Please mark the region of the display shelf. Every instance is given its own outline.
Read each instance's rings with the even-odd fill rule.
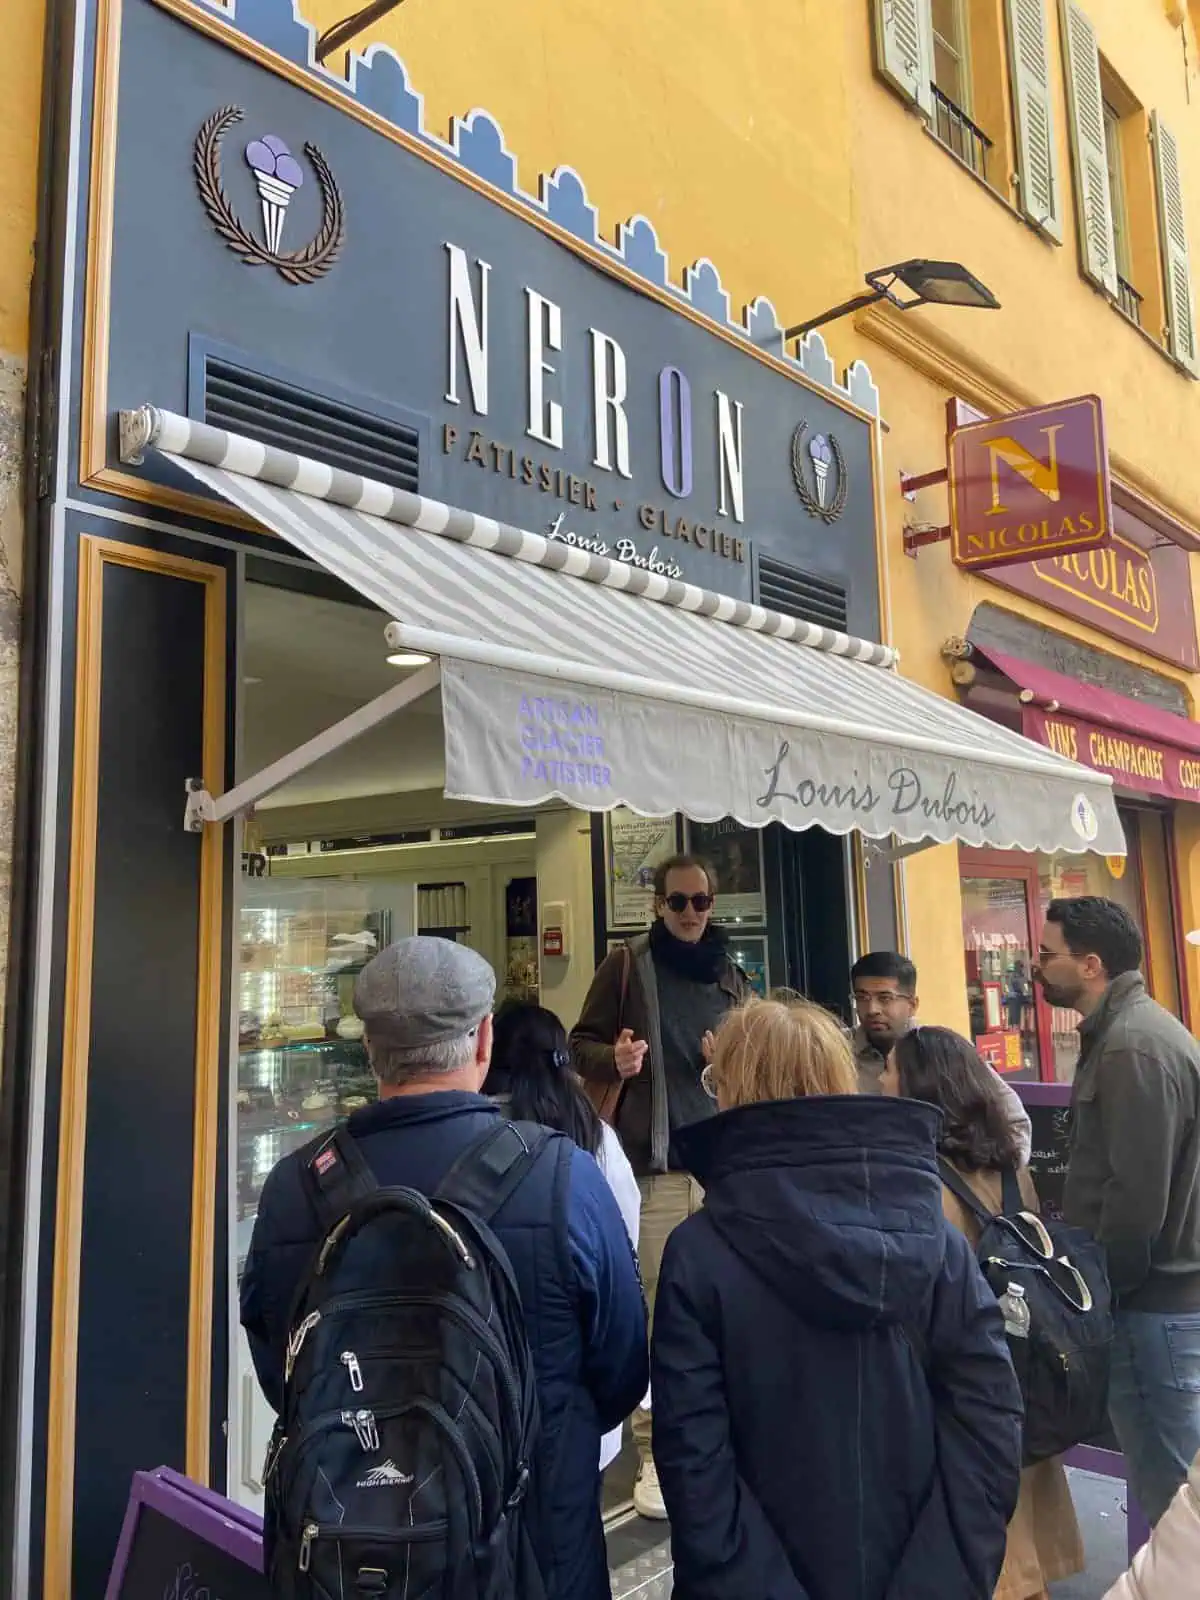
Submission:
[[[336,1037],[318,1039],[290,1041],[286,1040],[267,1042],[239,1042],[239,1056],[254,1053],[265,1053],[343,1050],[356,1048],[365,1049],[360,1039],[346,1039]]]
[[[276,963],[262,966],[244,965],[239,968],[239,976],[243,978],[265,977],[270,978],[282,974],[293,974],[305,976],[338,978],[346,976],[357,976],[364,968],[367,962],[356,962],[352,964],[333,966],[326,964],[305,965]]]
[[[371,955],[388,942],[391,912],[373,901],[371,890],[356,882],[267,880],[245,885],[241,924],[241,961],[237,976],[241,1032],[236,1061],[236,1206],[239,1267],[265,1182],[279,1161],[377,1097],[363,1039],[339,1037],[336,1030],[351,1017],[354,981],[370,957],[362,946],[369,941]],[[303,1028],[308,1037],[287,1038],[282,1029]],[[345,959],[347,940],[359,945]]]

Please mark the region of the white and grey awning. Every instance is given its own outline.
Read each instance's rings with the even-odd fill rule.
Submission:
[[[394,619],[385,631],[390,647],[422,651],[439,659],[446,746],[446,793],[454,798],[524,807],[555,798],[592,811],[624,804],[648,816],[681,811],[699,821],[732,817],[756,827],[773,820],[914,843],[958,840],[984,847],[1125,853],[1110,781],[899,676],[894,651],[593,554],[147,406],[121,416],[122,456],[134,462],[150,447],[358,591]]]

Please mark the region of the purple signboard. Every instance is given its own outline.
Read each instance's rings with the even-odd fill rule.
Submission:
[[[262,1519],[166,1467],[135,1475],[105,1600],[218,1600],[269,1600],[270,1588],[263,1572]]]

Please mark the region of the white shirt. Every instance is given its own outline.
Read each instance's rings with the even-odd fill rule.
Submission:
[[[637,1250],[639,1234],[641,1195],[632,1167],[613,1128],[605,1122],[602,1126],[602,1140],[597,1155],[598,1164],[615,1198],[633,1249]],[[603,1471],[620,1455],[623,1430],[619,1427],[602,1437],[599,1470]]]

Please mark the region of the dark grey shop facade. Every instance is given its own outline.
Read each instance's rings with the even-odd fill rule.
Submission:
[[[3,1353],[3,1494],[7,1594],[88,1599],[102,1593],[132,1472],[166,1463],[231,1494],[234,1257],[230,1201],[237,996],[236,915],[245,880],[238,829],[183,830],[184,781],[199,774],[219,794],[242,774],[243,612],[247,584],[348,604],[358,599],[153,453],[139,466],[121,460],[118,415],[149,404],[652,573],[871,640],[883,630],[877,551],[877,394],[864,368],[839,385],[818,341],[795,363],[765,302],[734,321],[716,270],[705,261],[674,280],[648,222],[636,219],[606,243],[578,178],[562,169],[525,196],[498,129],[478,114],[445,141],[427,133],[398,61],[378,51],[346,87],[308,65],[312,37],[282,0],[239,3],[236,16],[201,0],[82,0],[61,26],[47,109],[47,204],[39,297],[42,381],[33,488],[38,528],[17,976],[5,1087],[3,1136],[12,1174]],[[817,829],[793,833],[775,824],[764,832],[763,870],[772,978],[843,1004],[847,959],[861,940],[895,938],[892,873],[864,870],[858,847]],[[590,924],[575,930],[581,960],[600,957],[611,931],[601,888],[603,823],[594,815],[597,880]]]

